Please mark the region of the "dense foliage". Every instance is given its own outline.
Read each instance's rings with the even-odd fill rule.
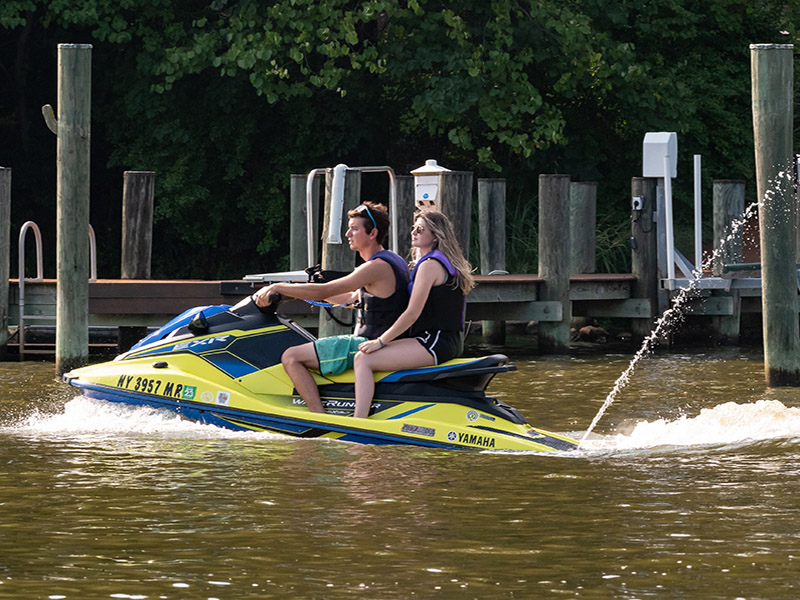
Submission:
[[[599,181],[599,219],[620,236],[604,236],[599,263],[612,270],[624,269],[630,178],[640,174],[642,137],[646,131],[678,131],[680,155],[677,198],[688,205],[692,154],[703,154],[705,178],[754,178],[750,106],[749,43],[792,42],[800,8],[780,0],[572,0],[564,3],[541,0],[402,0],[278,0],[269,3],[249,0],[8,0],[0,6],[0,140],[0,164],[14,168],[14,226],[34,217],[52,238],[55,218],[55,140],[41,120],[40,107],[56,100],[56,47],[59,42],[93,43],[92,222],[99,235],[101,277],[118,275],[122,170],[153,170],[158,174],[153,276],[237,278],[248,272],[287,268],[289,175],[324,166],[389,164],[402,174],[434,157],[447,167],[509,179],[510,268],[535,270],[536,180],[539,173],[569,173],[574,179]]]

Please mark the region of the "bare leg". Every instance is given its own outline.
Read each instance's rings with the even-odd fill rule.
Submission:
[[[433,365],[434,361],[432,355],[415,339],[402,339],[393,341],[380,350],[366,354],[359,351],[354,358],[355,386],[355,408],[354,417],[361,418],[368,417],[374,393],[375,384],[373,375],[375,371],[391,371]]]
[[[320,397],[319,390],[309,368],[319,368],[319,363],[312,342],[300,345],[288,348],[282,356],[282,364],[298,392],[311,412],[320,413],[325,413]]]

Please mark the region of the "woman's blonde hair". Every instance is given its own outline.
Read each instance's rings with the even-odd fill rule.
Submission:
[[[454,288],[460,288],[465,295],[474,287],[475,283],[472,274],[473,267],[464,256],[456,237],[453,226],[448,217],[436,209],[427,208],[416,211],[414,215],[414,222],[421,218],[425,225],[432,233],[436,240],[435,245],[447,258],[455,269],[456,273]],[[418,248],[412,248],[412,259],[415,264],[422,255]]]

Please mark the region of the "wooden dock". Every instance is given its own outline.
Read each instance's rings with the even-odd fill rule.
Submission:
[[[91,326],[157,327],[188,308],[202,305],[233,304],[263,285],[240,280],[205,281],[195,280],[132,280],[100,279],[89,283],[89,321]],[[511,274],[476,277],[477,286],[467,297],[467,319],[474,320],[523,321],[559,321],[563,319],[561,302],[540,300],[539,293],[543,280],[536,274]],[[636,278],[631,274],[588,274],[571,276],[569,297],[573,316],[651,319],[655,314],[648,299],[633,297],[632,292]],[[56,309],[56,282],[53,278],[40,281],[25,280],[25,316],[52,317],[52,321],[41,319],[27,321],[26,325],[54,325]],[[316,327],[319,308],[298,300],[283,303],[281,312],[305,326]],[[712,297],[692,299],[692,314],[730,315],[733,307],[728,296]],[[19,324],[19,283],[17,279],[9,279],[9,324],[13,327]],[[756,311],[759,307],[758,303],[753,303],[743,310]]]

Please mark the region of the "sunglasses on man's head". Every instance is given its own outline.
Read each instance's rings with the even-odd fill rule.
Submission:
[[[374,227],[377,228],[377,225],[375,220],[368,206],[364,204],[362,204],[356,208],[356,212],[360,213],[365,211],[372,222]]]

